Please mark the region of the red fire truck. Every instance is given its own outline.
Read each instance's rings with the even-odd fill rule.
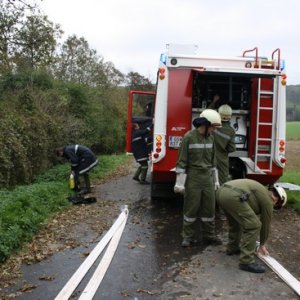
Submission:
[[[232,178],[250,178],[258,181],[266,185],[272,185],[282,176],[286,161],[285,152],[286,117],[286,76],[284,72],[284,62],[281,58],[280,49],[274,50],[270,58],[259,56],[257,48],[244,51],[240,57],[223,58],[211,57],[202,57],[197,54],[199,48],[194,45],[175,45],[169,44],[166,53],[161,54],[157,76],[156,92],[147,92],[131,91],[129,95],[127,141],[126,151],[131,152],[131,122],[137,122],[146,127],[153,120],[153,147],[151,157],[151,198],[167,196],[172,194],[175,181],[175,169],[180,143],[184,134],[192,128],[192,121],[210,104],[215,93],[219,94],[223,102],[230,105],[233,111],[231,125],[235,130],[236,152],[230,154],[230,173]]]

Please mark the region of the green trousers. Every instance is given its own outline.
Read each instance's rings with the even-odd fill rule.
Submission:
[[[199,171],[197,170],[189,170],[187,176],[185,187],[184,203],[183,212],[183,227],[182,234],[183,238],[194,238],[195,234],[195,223],[199,215],[202,225],[202,232],[203,238],[211,238],[215,237],[215,224],[214,220],[215,204],[215,194],[211,172],[210,170]]]
[[[232,251],[240,249],[240,264],[246,264],[253,263],[255,260],[254,255],[257,241],[261,226],[261,223],[258,216],[254,212],[247,202],[241,202],[240,197],[240,193],[231,189],[227,187],[221,187],[216,194],[216,200],[219,205],[223,210],[227,218],[229,226],[228,240],[227,250]]]

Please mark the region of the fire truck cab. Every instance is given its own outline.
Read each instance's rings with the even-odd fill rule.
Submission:
[[[270,58],[258,56],[258,48],[244,51],[240,57],[222,58],[199,56],[197,45],[177,45],[169,44],[166,52],[160,56],[155,94],[150,92],[154,109],[151,118],[153,118],[153,146],[151,156],[151,198],[170,196],[173,191],[176,176],[175,169],[180,143],[186,132],[192,129],[192,120],[211,104],[214,94],[220,94],[220,104],[227,104],[231,106],[233,114],[230,122],[235,131],[236,152],[230,154],[230,174],[232,179],[243,178],[250,178],[258,181],[266,185],[272,185],[282,176],[286,161],[285,152],[286,117],[286,76],[284,72],[284,62],[280,56],[280,49],[274,50]],[[131,152],[129,143],[132,118],[138,118],[132,115],[132,110],[129,106],[128,115],[127,151]]]

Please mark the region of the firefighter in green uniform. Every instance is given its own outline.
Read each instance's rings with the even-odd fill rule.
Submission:
[[[213,132],[216,150],[216,154],[217,166],[219,177],[220,185],[224,184],[225,182],[229,180],[229,159],[228,154],[232,152],[236,151],[235,140],[234,142],[235,137],[235,133],[234,129],[230,125],[230,121],[232,114],[232,110],[230,106],[226,104],[219,107],[218,111],[220,115],[222,123],[222,127],[218,128]]]
[[[197,128],[190,131],[184,136],[180,146],[176,169],[176,183],[174,189],[175,192],[184,193],[183,222],[183,229],[182,234],[183,238],[182,247],[189,247],[196,243],[194,225],[199,213],[202,223],[202,236],[204,243],[214,245],[219,245],[223,243],[215,235],[215,225],[214,221],[215,203],[215,188],[219,187],[215,156],[214,140],[211,134],[216,127],[221,125],[221,119],[219,113],[214,110],[206,109],[200,115],[200,117],[195,119],[192,124]]]
[[[256,263],[254,257],[256,246],[256,242],[259,236],[260,245],[257,251],[264,256],[269,254],[265,245],[269,235],[273,208],[278,209],[285,205],[287,200],[287,195],[282,187],[274,185],[271,191],[268,191],[266,187],[256,181],[249,179],[238,179],[227,182],[218,189],[216,193],[216,200],[223,210],[228,220],[229,228],[228,241],[226,253],[229,255],[240,254],[239,262],[239,268],[245,271],[256,273],[261,273],[265,272],[265,267]]]

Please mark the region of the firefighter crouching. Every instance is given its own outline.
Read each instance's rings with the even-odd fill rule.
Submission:
[[[269,235],[273,208],[278,209],[285,205],[287,201],[287,195],[283,188],[275,185],[270,192],[261,184],[256,181],[248,179],[238,179],[227,182],[218,189],[216,193],[216,200],[223,210],[228,220],[229,227],[228,242],[226,251],[227,255],[232,255],[239,254],[239,268],[242,270],[255,273],[261,273],[265,272],[265,267],[255,262],[254,256],[256,247],[256,242],[259,235],[260,245],[257,250],[260,254],[267,255],[269,254],[265,245]]]
[[[194,129],[185,134],[181,143],[176,168],[176,183],[174,189],[175,192],[184,193],[183,222],[183,226],[182,237],[183,235],[182,247],[189,247],[196,243],[194,226],[199,214],[202,225],[202,239],[205,244],[218,245],[222,244],[221,240],[216,237],[215,232],[214,214],[215,212],[215,189],[219,187],[215,156],[214,138],[211,134],[215,128],[221,125],[221,119],[219,113],[214,110],[206,109],[201,113],[199,118],[197,118],[193,121]]]
[[[149,183],[146,179],[148,168],[148,163],[149,157],[148,148],[147,144],[146,139],[151,131],[151,129],[152,125],[144,129],[140,129],[139,124],[135,123],[133,123],[132,142],[131,147],[132,145],[132,151],[135,159],[138,164],[139,162],[139,166],[135,173],[133,177],[133,179],[137,181],[141,184],[149,184]]]
[[[89,176],[89,171],[98,165],[98,161],[95,155],[92,150],[85,146],[76,144],[77,145],[68,145],[64,147],[60,147],[56,149],[56,153],[58,157],[66,158],[71,164],[71,174],[74,179],[74,185],[72,188],[77,195],[76,195],[69,200],[75,204],[84,203],[85,199],[81,196],[84,194],[88,194],[91,193],[91,188]],[[80,181],[80,179],[83,175],[84,183],[83,185]],[[94,197],[86,199],[92,199],[91,202],[96,201]]]

